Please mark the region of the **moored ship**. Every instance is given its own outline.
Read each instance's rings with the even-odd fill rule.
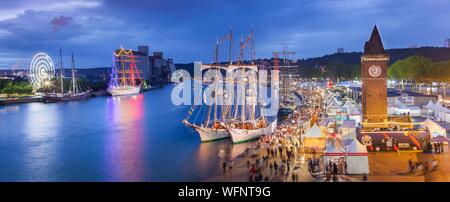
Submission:
[[[72,79],[72,85],[69,91],[65,93],[64,92],[64,84],[63,75],[62,58],[61,61],[61,69],[60,74],[61,92],[59,93],[46,93],[43,97],[43,101],[46,103],[58,102],[69,101],[73,101],[85,99],[91,97],[92,90],[88,89],[89,90],[82,91],[80,86],[78,84],[75,74],[75,63],[74,58],[72,53],[72,66],[71,70],[72,76],[71,81]],[[61,54],[61,48],[60,50],[60,56]]]
[[[135,95],[140,93],[142,83],[142,79],[140,77],[139,72],[136,67],[135,57],[132,50],[126,50],[122,47],[113,53],[113,62],[111,74],[110,82],[108,86],[107,91],[109,93],[113,96]]]
[[[194,103],[188,113],[188,116],[182,121],[185,125],[194,129],[198,134],[202,142],[214,141],[231,137],[229,133],[224,127],[224,123],[229,118],[231,106],[228,104],[217,105],[217,97],[226,98],[227,96],[226,92],[220,89],[214,88],[212,91],[212,98],[203,97],[203,100],[199,97],[195,98],[197,100],[202,100],[202,105],[198,106]],[[230,55],[229,62],[232,63],[231,49],[233,37],[232,31],[230,28],[230,32],[226,35],[218,39],[215,48],[215,55],[214,59],[215,63],[211,65],[204,65],[200,63],[196,63],[201,70],[215,70],[215,79],[220,73],[220,69],[225,70],[229,67],[226,65],[220,65],[218,61],[219,47],[222,43],[228,40],[230,43]],[[194,82],[200,82],[195,85],[202,88],[203,88],[201,80],[194,79]],[[205,103],[213,103],[212,105],[208,105]]]

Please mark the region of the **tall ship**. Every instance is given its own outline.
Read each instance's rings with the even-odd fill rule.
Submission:
[[[241,143],[256,139],[265,135],[271,135],[275,131],[277,124],[277,119],[269,121],[268,117],[265,117],[263,113],[264,107],[261,100],[259,100],[258,93],[258,75],[257,77],[258,68],[254,61],[254,57],[255,53],[254,46],[253,32],[251,29],[250,33],[244,41],[241,37],[240,47],[240,51],[238,63],[236,66],[229,66],[227,71],[234,71],[239,70],[240,74],[234,82],[235,85],[234,96],[235,97],[232,110],[233,117],[226,121],[224,127],[230,134],[233,143]],[[244,51],[250,44],[250,65],[244,65]],[[252,70],[253,74],[248,74],[246,70]],[[277,94],[279,90],[275,90],[273,93]],[[240,96],[243,99],[239,99]]]
[[[231,114],[233,115],[230,119],[225,122],[224,128],[230,133],[233,143],[240,143],[253,140],[265,135],[270,135],[275,131],[277,124],[277,119],[270,121],[269,118],[264,116],[263,112],[264,108],[258,98],[257,78],[254,76],[245,77],[241,75],[243,79],[238,79],[236,85],[238,86],[235,91],[235,97],[241,97],[244,99],[234,99],[235,101],[233,105]],[[241,69],[243,74],[243,70],[248,69],[257,70],[257,65],[238,65],[233,69]]]
[[[136,95],[140,93],[142,83],[143,83],[138,70],[137,69],[136,64],[135,57],[132,50],[126,50],[122,47],[113,53],[113,59],[109,86],[108,84],[107,92],[114,96]]]
[[[211,93],[211,97],[204,96],[196,97],[194,103],[190,109],[186,118],[182,122],[187,126],[195,130],[198,134],[202,142],[215,141],[231,137],[229,133],[225,128],[224,125],[228,118],[230,109],[230,105],[218,105],[217,103],[218,97],[227,97],[226,92],[221,89],[213,88]],[[225,41],[229,41],[230,52],[229,53],[229,63],[232,64],[231,52],[233,36],[231,28],[229,34],[226,35],[218,39],[216,43],[215,50],[214,64],[210,65],[206,65],[196,62],[194,68],[199,68],[202,72],[206,70],[214,70],[215,74],[219,74],[221,70],[226,70],[228,66],[219,64],[218,60],[219,48]],[[198,78],[194,78],[194,87],[206,88],[206,86],[202,85],[202,80]],[[201,102],[203,103],[200,106],[195,104]],[[206,103],[213,103],[212,105]]]
[[[71,57],[72,64],[71,71],[71,86],[68,92],[64,92],[64,76],[62,58],[62,51],[60,48],[60,77],[59,75],[60,81],[60,93],[46,93],[43,97],[44,102],[48,103],[53,102],[72,101],[85,99],[91,97],[92,90],[88,89],[83,91],[79,85],[76,79],[75,70],[75,63],[73,53]]]
[[[224,124],[226,116],[226,108],[222,105],[220,106],[215,103],[212,105],[203,104],[198,106],[194,104],[189,111],[187,117],[182,121],[185,125],[194,129],[199,135],[202,142],[205,142],[219,140],[231,137],[230,136],[229,132],[225,129]],[[221,96],[218,94],[224,92],[214,91],[214,97]],[[209,102],[205,96],[202,102],[206,103]]]
[[[199,63],[195,63],[202,72],[205,70],[217,70],[213,73],[219,74],[223,71],[236,74],[240,71],[239,79],[231,78],[218,85],[213,85],[212,95],[210,99],[214,99],[214,102],[208,101],[208,97],[204,95],[200,98],[195,98],[196,100],[200,99],[205,103],[214,103],[210,104],[193,105],[189,111],[187,116],[183,121],[184,124],[194,129],[199,135],[203,142],[231,137],[233,143],[240,143],[256,139],[263,135],[269,135],[273,133],[276,128],[277,120],[271,121],[261,113],[263,109],[262,105],[258,99],[257,86],[258,79],[255,73],[254,77],[246,75],[245,71],[250,69],[257,73],[258,69],[254,63],[253,58],[254,51],[253,46],[253,34],[252,30],[244,43],[241,37],[239,60],[235,66],[232,62],[232,31],[224,37],[218,39],[215,52],[215,62],[211,65],[204,65]],[[229,65],[223,65],[218,62],[218,53],[219,45],[226,40],[230,40]],[[245,65],[243,61],[244,49],[250,44],[251,65]],[[225,84],[232,87],[234,90],[230,92],[226,91]],[[218,97],[224,101],[220,105],[216,104]],[[195,79],[194,82],[202,82]],[[217,89],[217,86],[222,87]]]

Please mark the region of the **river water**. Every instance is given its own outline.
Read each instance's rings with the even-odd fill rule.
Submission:
[[[172,104],[170,96],[173,85],[166,85],[164,88],[150,91],[131,97],[99,97],[81,101],[48,104],[40,103],[34,103],[18,105],[0,106],[0,181],[202,181],[219,172],[223,160],[238,155],[251,143],[233,145],[230,140],[202,143],[195,132],[181,123],[190,106],[176,106]]]

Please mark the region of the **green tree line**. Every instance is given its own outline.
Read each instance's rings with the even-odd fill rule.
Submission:
[[[0,80],[0,93],[3,94],[11,95],[14,94],[22,95],[31,94],[33,89],[32,88],[26,80]]]
[[[445,92],[446,85],[450,80],[450,61],[435,62],[428,58],[420,56],[411,56],[404,59],[398,60],[389,67],[388,72],[388,78],[399,81],[402,89],[404,90],[405,84],[411,84],[412,87],[415,88],[419,87],[419,90],[421,90],[423,85],[428,85],[431,87],[432,82],[438,82]]]

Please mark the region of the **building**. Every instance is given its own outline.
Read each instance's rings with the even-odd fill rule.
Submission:
[[[344,48],[337,48],[336,54],[337,53],[344,53]]]
[[[387,72],[389,57],[385,52],[377,27],[378,26],[374,26],[370,39],[365,44],[364,53],[361,57],[361,68],[362,90],[362,103],[363,123],[379,123],[388,121],[387,104]]]
[[[445,40],[445,44],[444,47],[449,48],[450,48],[450,38]]]

